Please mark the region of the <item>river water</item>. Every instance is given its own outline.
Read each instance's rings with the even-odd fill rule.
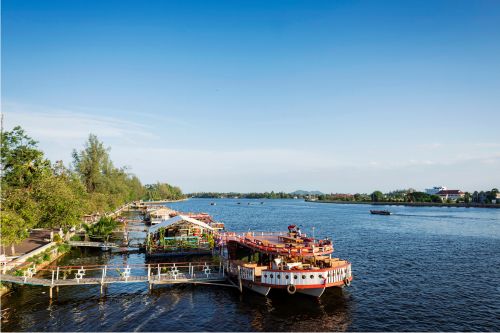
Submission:
[[[319,300],[305,296],[271,293],[267,298],[246,290],[241,295],[237,289],[211,286],[171,286],[157,287],[149,294],[146,284],[110,285],[105,297],[99,296],[99,286],[61,287],[59,295],[50,302],[47,288],[22,286],[2,298],[2,309],[6,309],[6,318],[2,322],[2,331],[365,331],[500,331],[500,209],[378,206],[377,209],[390,209],[394,214],[390,216],[370,215],[370,205],[349,205],[308,203],[300,200],[192,199],[184,202],[174,203],[168,206],[182,211],[207,212],[226,224],[227,229],[233,231],[284,231],[289,224],[300,224],[303,231],[322,237],[329,236],[333,238],[337,256],[351,261],[354,279],[350,287],[341,290],[330,288]],[[60,265],[71,265],[115,262],[144,263],[144,255],[139,253],[128,254],[108,253],[88,249],[81,251],[77,249],[59,261]]]

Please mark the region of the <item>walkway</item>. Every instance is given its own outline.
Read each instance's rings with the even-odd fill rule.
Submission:
[[[169,284],[207,284],[234,287],[237,287],[232,284],[222,284],[221,282],[228,281],[227,273],[222,263],[217,264],[181,262],[183,263],[176,263],[136,264],[112,265],[63,266],[53,266],[42,269],[38,271],[33,267],[24,272],[24,276],[0,275],[0,281],[26,285],[46,286],[50,288],[50,297],[52,297],[52,287],[87,285],[101,285],[101,293],[106,285],[117,283],[148,283],[150,290],[154,285]]]

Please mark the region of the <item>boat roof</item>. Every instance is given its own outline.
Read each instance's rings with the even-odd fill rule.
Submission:
[[[176,216],[171,218],[163,221],[160,223],[153,226],[148,229],[148,233],[153,233],[163,227],[167,227],[184,221],[187,222],[197,225],[202,228],[210,230],[214,230],[211,226],[203,222],[184,215],[178,215]]]
[[[332,243],[320,245],[320,242],[306,237],[293,237],[286,233],[246,233],[245,235],[233,236],[228,239],[230,241],[234,241],[258,251],[275,253],[283,255],[306,256],[314,256],[328,254],[333,252],[333,247]]]

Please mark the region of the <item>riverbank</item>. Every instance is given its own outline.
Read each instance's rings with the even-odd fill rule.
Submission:
[[[440,203],[418,202],[382,202],[360,201],[341,201],[319,200],[304,200],[307,202],[323,203],[340,204],[365,204],[377,206],[384,206],[388,205],[395,206],[403,206],[426,207],[446,207],[479,208],[500,208],[500,204],[490,204],[468,203]]]
[[[188,200],[190,198],[182,198],[184,199],[171,200],[167,200],[149,201],[141,201],[141,203],[146,204],[160,204],[169,203],[180,202]]]

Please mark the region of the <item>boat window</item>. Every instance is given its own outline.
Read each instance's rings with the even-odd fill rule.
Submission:
[[[267,278],[267,274],[264,274],[264,277]]]
[[[273,274],[270,274],[270,278],[273,278]]]
[[[297,279],[298,278],[297,275],[294,275],[294,279]]]
[[[314,275],[310,275],[310,278],[313,279],[314,277]]]
[[[278,280],[279,278],[280,280],[280,275],[279,274],[276,276]]]
[[[319,278],[323,278],[323,275],[319,275]]]
[[[287,279],[289,279],[289,276],[287,275],[284,277]]]
[[[306,275],[302,275],[302,279],[306,279]]]

